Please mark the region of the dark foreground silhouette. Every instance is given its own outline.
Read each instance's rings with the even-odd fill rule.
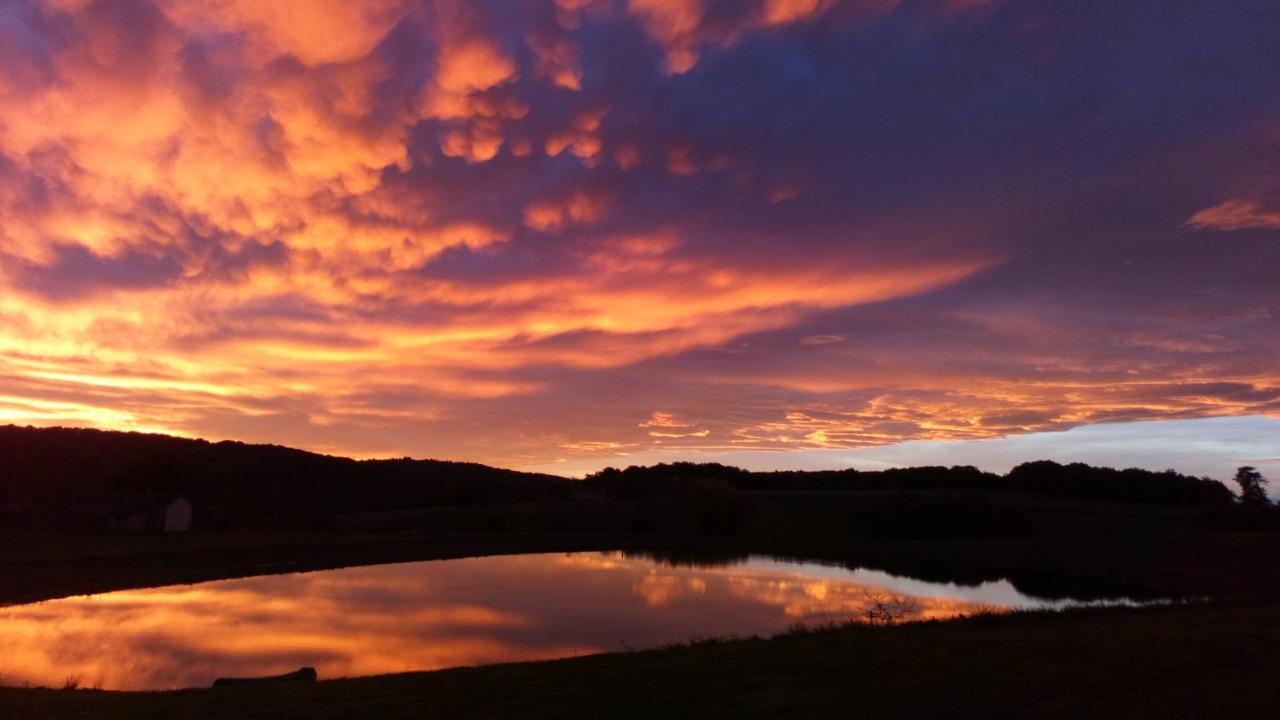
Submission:
[[[0,688],[0,717],[719,717],[1201,717],[1268,716],[1280,702],[1272,669],[1280,666],[1280,539],[1277,511],[1261,490],[1266,480],[1249,467],[1236,474],[1243,502],[1221,482],[1177,474],[1041,462],[1025,464],[1002,476],[967,468],[915,468],[881,472],[753,473],[725,466],[681,463],[601,472],[580,481],[435,460],[354,461],[281,448],[96,431],[0,427],[0,604],[107,590],[341,566],[497,553],[624,549],[648,551],[676,562],[695,562],[705,554],[761,553],[857,564],[927,579],[965,582],[1009,578],[1020,591],[1043,596],[1107,594],[1210,598],[1213,603],[1167,608],[1001,617],[883,628],[863,627],[552,662],[319,682],[248,682],[234,689],[146,693]],[[134,512],[140,498],[146,513],[177,496],[192,508],[190,530],[166,534],[171,518]]]
[[[313,682],[317,680],[317,671],[311,667],[303,667],[295,671],[271,676],[242,678],[234,677],[217,678],[213,683],[213,687],[225,687],[282,683]]]

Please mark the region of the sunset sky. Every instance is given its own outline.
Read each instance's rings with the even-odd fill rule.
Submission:
[[[971,462],[995,469],[1038,456],[1224,475],[1245,462],[1280,474],[1280,9],[1275,0],[1026,0],[3,0],[0,4],[0,423],[102,427],[283,444],[345,455],[437,457],[569,473],[661,459],[722,460],[759,468]]]

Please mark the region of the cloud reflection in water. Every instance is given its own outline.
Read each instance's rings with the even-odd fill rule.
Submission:
[[[755,558],[743,563],[712,567],[676,567],[619,553],[574,553],[493,557],[397,564],[229,580],[70,598],[0,609],[0,680],[7,684],[61,685],[69,676],[110,689],[149,689],[207,685],[218,676],[272,675],[310,664],[325,678],[561,657],[652,645],[714,635],[773,633],[795,623],[863,618],[876,597],[911,595],[917,599],[912,619],[947,617],[983,609],[1050,605],[1020,594],[1005,581],[969,588],[904,579],[877,572]]]

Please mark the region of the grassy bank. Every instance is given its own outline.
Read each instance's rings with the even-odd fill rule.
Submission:
[[[1280,604],[1238,604],[1003,616],[885,628],[855,627],[762,640],[743,640],[548,662],[504,665],[320,682],[306,685],[144,693],[0,689],[0,717],[48,718],[485,717],[557,718],[744,717],[1267,717],[1280,705],[1280,687],[1271,675],[1280,664]]]

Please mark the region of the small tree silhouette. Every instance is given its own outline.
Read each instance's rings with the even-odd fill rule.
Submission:
[[[1265,489],[1268,481],[1252,466],[1242,466],[1237,471],[1234,480],[1240,487],[1240,497],[1242,506],[1252,508],[1266,507],[1270,505]]]
[[[873,595],[869,592],[863,592],[869,605],[864,613],[865,623],[872,625],[892,625],[899,624],[921,613],[921,605],[916,599],[906,595],[892,594]]]

